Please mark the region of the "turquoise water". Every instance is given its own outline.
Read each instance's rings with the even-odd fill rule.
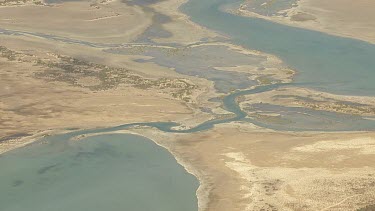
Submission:
[[[254,49],[276,55],[299,72],[295,79],[295,83],[305,83],[306,86],[329,92],[341,94],[375,96],[375,45],[353,39],[343,38],[313,31],[290,27],[255,18],[242,17],[226,13],[220,10],[220,7],[229,3],[238,3],[238,0],[211,0],[207,1],[195,0],[190,0],[188,3],[182,6],[182,10],[191,17],[192,21],[229,36],[233,43],[239,44],[251,49]]]
[[[1,172],[0,177],[0,211],[81,211],[85,210],[96,211],[108,210],[113,211],[148,211],[197,211],[197,199],[195,193],[199,184],[195,177],[187,173],[183,167],[179,165],[170,153],[163,148],[156,145],[150,140],[139,136],[119,135],[106,135],[90,137],[79,141],[67,141],[72,135],[61,135],[48,138],[41,142],[5,154],[0,157]]]

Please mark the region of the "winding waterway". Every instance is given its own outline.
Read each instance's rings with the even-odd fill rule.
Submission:
[[[252,122],[257,125],[278,130],[322,130],[326,131],[349,130],[375,130],[375,121],[351,116],[338,116],[334,113],[310,111],[295,111],[329,118],[328,125],[333,121],[348,122],[339,127],[311,127],[304,119],[306,127],[267,124],[247,117],[246,113],[239,107],[236,99],[240,96],[269,91],[282,86],[303,86],[335,93],[374,96],[375,92],[375,70],[375,46],[361,41],[333,36],[317,32],[285,26],[259,19],[241,17],[223,12],[220,8],[224,5],[235,2],[228,0],[190,0],[182,9],[195,22],[229,36],[234,43],[250,48],[277,55],[299,72],[293,84],[277,84],[257,87],[228,94],[223,100],[223,107],[234,115],[224,119],[214,119],[185,130],[172,129],[179,124],[171,122],[152,122],[127,124],[109,128],[85,130],[46,138],[31,146],[10,152],[0,157],[0,165],[2,169],[0,176],[0,206],[7,211],[36,210],[123,210],[123,206],[130,206],[129,210],[197,210],[197,201],[195,194],[199,182],[185,171],[168,152],[142,137],[131,135],[103,135],[89,137],[75,143],[70,138],[81,135],[116,131],[136,126],[154,127],[164,132],[173,133],[192,133],[210,129],[216,125],[236,121]],[[46,38],[82,44],[80,41],[51,36]],[[2,30],[4,34],[24,35],[26,33]],[[94,47],[107,47],[112,45],[103,44],[83,43]],[[146,202],[137,200],[144,198]]]
[[[375,96],[375,85],[374,81],[375,77],[375,45],[358,40],[333,36],[324,33],[292,27],[275,23],[261,19],[238,16],[224,12],[220,9],[225,5],[230,4],[238,4],[242,0],[211,0],[207,1],[195,0],[189,0],[187,4],[183,5],[182,9],[186,14],[190,16],[192,21],[229,36],[232,42],[249,48],[276,55],[298,72],[298,74],[295,79],[295,83],[303,83],[310,87],[324,91],[341,94],[354,95],[364,95]]]

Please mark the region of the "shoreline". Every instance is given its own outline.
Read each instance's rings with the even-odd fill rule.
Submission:
[[[148,139],[155,143],[156,145],[165,149],[173,156],[177,163],[183,167],[187,173],[193,175],[197,180],[199,184],[198,188],[196,192],[196,195],[198,203],[198,211],[202,211],[206,210],[209,202],[209,196],[211,187],[208,184],[208,180],[204,178],[204,177],[193,165],[189,163],[184,161],[182,157],[175,152],[169,147],[156,137],[152,137],[138,132],[132,131],[118,131],[118,133],[125,134],[132,134],[147,138]]]
[[[1,142],[0,143],[0,156],[4,154],[15,150],[21,148],[26,147],[38,141],[45,137],[50,136],[67,133],[68,131],[69,130],[59,129],[53,129],[49,130],[46,130],[35,133],[31,135],[20,138],[11,139]]]
[[[187,173],[193,175],[197,180],[199,184],[196,194],[198,202],[198,211],[202,211],[207,210],[210,202],[211,202],[209,198],[212,189],[212,185],[210,185],[210,179],[201,172],[198,168],[194,167],[194,164],[185,160],[182,155],[172,148],[176,146],[175,141],[179,134],[173,133],[167,133],[163,134],[163,132],[151,127],[133,127],[135,128],[121,129],[116,131],[92,133],[74,136],[69,140],[74,141],[79,141],[84,138],[94,136],[112,134],[131,134],[143,137],[151,141],[160,147],[166,149],[179,165],[183,167]],[[240,125],[232,128],[242,129],[245,131],[255,131],[260,133],[264,133],[295,136],[308,137],[317,134],[325,135],[354,134],[362,136],[373,132],[369,131],[355,131],[331,132],[303,131],[299,132],[285,131],[277,131],[265,128],[253,127],[247,128]],[[26,147],[41,140],[46,135],[50,136],[66,134],[74,131],[59,129],[55,130],[49,130],[40,132],[29,137],[22,138],[29,140],[4,151],[0,151],[0,156],[8,152],[10,152],[19,148]],[[223,127],[229,127],[236,123],[230,122],[232,123],[222,124]],[[76,132],[89,129],[87,128],[81,129],[73,130]],[[183,135],[189,135],[188,133]]]
[[[198,211],[206,210],[208,202],[209,202],[208,198],[211,188],[208,184],[208,182],[200,172],[193,167],[193,165],[186,162],[175,152],[167,144],[162,142],[157,136],[153,137],[133,130],[137,130],[139,128],[130,128],[127,130],[121,130],[108,132],[104,132],[85,134],[79,135],[79,137],[75,136],[69,140],[75,141],[79,141],[84,138],[92,136],[104,135],[113,134],[131,134],[146,138],[154,143],[158,146],[163,148],[167,150],[174,159],[176,160],[177,164],[183,167],[187,173],[193,175],[197,180],[199,184],[198,188],[196,192],[196,196],[198,201]],[[39,141],[43,138],[47,136],[64,135],[73,131],[58,129],[56,130],[48,130],[37,133],[30,136],[25,137],[18,139],[11,139],[0,143],[0,157],[5,154],[15,150],[21,148],[27,147]],[[6,142],[12,142],[16,141],[17,140],[19,144],[12,146],[12,147],[1,150],[1,146]],[[73,130],[76,131],[82,131],[86,129],[84,129]],[[19,142],[22,140],[22,143]]]
[[[294,21],[290,19],[292,15],[300,14],[304,14],[300,8],[301,8],[301,2],[297,2],[298,5],[299,6],[280,11],[287,13],[287,17],[279,16],[267,16],[259,14],[255,12],[250,11],[241,8],[243,4],[242,2],[241,5],[238,9],[234,10],[226,10],[226,12],[239,16],[261,19],[275,23],[297,28],[314,31],[323,33],[334,36],[362,41],[370,44],[375,45],[375,39],[370,37],[361,37],[361,33],[351,34],[346,33],[348,32],[341,32],[336,29],[332,29],[332,27],[328,24],[324,24],[321,22],[315,20],[299,21]],[[303,2],[302,4],[304,4],[307,2]],[[339,28],[341,27],[337,26]]]
[[[204,130],[197,133],[190,133],[180,136],[176,133],[167,133],[152,127],[134,127],[126,129],[120,129],[115,131],[83,134],[74,139],[74,137],[70,140],[77,141],[84,137],[109,134],[132,134],[146,138],[153,142],[157,145],[164,148],[173,156],[177,163],[183,167],[186,172],[194,176],[199,181],[199,186],[196,192],[196,196],[198,201],[198,210],[201,211],[210,209],[209,205],[216,202],[215,199],[209,199],[214,185],[221,186],[213,181],[212,177],[216,176],[215,172],[205,171],[205,169],[193,162],[188,162],[189,158],[193,159],[196,157],[188,157],[189,155],[184,156],[184,149],[178,150],[177,147],[184,143],[177,139],[182,137],[187,138],[201,133],[209,133],[221,127],[225,128],[228,127],[235,129],[244,130],[245,132],[274,133],[275,137],[283,134],[301,136],[312,136],[315,134],[337,134],[338,137],[341,134],[364,134],[371,133],[371,131],[300,131],[296,132],[292,131],[277,131],[270,129],[257,126],[250,129],[246,127],[252,125],[246,125],[241,123],[235,125],[236,122],[228,122],[223,124],[219,124],[208,130]],[[74,131],[81,131],[91,128],[80,128],[76,130],[66,130],[57,128],[43,131],[24,137],[17,139],[6,140],[4,143],[13,142],[15,144],[2,152],[3,143],[0,144],[0,155],[22,147],[26,147],[38,141],[47,135],[55,135],[67,133]],[[205,30],[202,33],[218,34],[218,36],[223,36],[215,31],[199,25],[189,19],[191,18],[182,12],[179,8],[189,0],[179,0],[177,1],[168,1],[155,4],[153,7],[158,9],[162,8],[166,9],[166,6],[160,6],[160,4],[172,5],[171,14],[182,18],[185,23],[199,30]],[[196,44],[196,46],[211,45],[222,45],[235,50],[250,54],[256,54],[265,55],[274,62],[284,62],[274,55],[246,48],[229,43],[221,42],[217,43],[208,43]],[[189,119],[194,127],[203,120],[206,122],[205,116],[197,118],[194,108],[187,106],[193,112],[186,118],[177,118],[170,121],[178,123],[186,123],[180,126],[189,126]],[[109,124],[107,126],[101,127],[96,127],[93,125],[92,129],[110,128],[117,126]],[[188,43],[192,39],[188,37],[182,39],[181,43]],[[207,97],[208,93],[213,90],[209,89],[206,94],[200,93],[197,97]],[[233,68],[233,70],[226,71],[243,71],[239,68]],[[292,79],[295,74],[298,74],[298,70],[293,70]],[[173,39],[180,34],[175,34],[170,38],[165,39]],[[151,118],[144,121],[151,122]],[[351,97],[346,95],[342,95],[342,97]],[[204,158],[204,154],[200,154]],[[228,159],[236,159],[234,157]],[[236,103],[240,106],[238,102]]]
[[[202,211],[206,210],[209,202],[209,194],[211,188],[207,179],[191,164],[183,160],[183,158],[178,153],[171,149],[173,145],[173,141],[162,141],[163,137],[162,136],[159,131],[158,131],[153,128],[129,128],[129,129],[107,132],[101,132],[97,133],[85,134],[81,135],[75,139],[75,137],[71,137],[75,141],[80,141],[81,139],[93,136],[112,134],[130,134],[135,135],[146,138],[156,144],[156,145],[165,149],[170,153],[179,165],[183,167],[187,173],[193,175],[197,180],[199,184],[198,188],[196,192],[196,196],[198,201],[198,211]],[[151,134],[147,134],[146,130],[151,132]],[[139,132],[136,130],[142,130]]]

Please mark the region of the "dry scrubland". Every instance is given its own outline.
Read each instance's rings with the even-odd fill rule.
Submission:
[[[28,62],[10,61],[5,58],[0,58],[0,67],[2,71],[0,81],[1,94],[0,113],[0,123],[2,142],[17,134],[32,134],[45,130],[61,128],[83,128],[116,125],[131,122],[156,121],[170,121],[179,118],[190,116],[192,112],[183,102],[184,95],[193,91],[196,87],[185,79],[172,79],[168,78],[146,79],[138,75],[119,68],[109,68],[102,65],[94,65],[89,63],[70,65],[71,62],[76,63],[83,62],[79,60],[71,60],[68,56],[53,62],[49,60],[47,64],[39,60],[39,65],[35,62]]]
[[[281,88],[270,91],[246,96],[241,99],[239,99],[240,105],[244,110],[252,104],[257,103],[268,103],[274,105],[279,105],[281,106],[305,108],[323,111],[328,111],[346,114],[370,117],[375,117],[375,98],[367,96],[350,96],[336,95],[303,88],[293,87],[289,87],[285,88]]]
[[[266,68],[251,64],[239,66],[215,66],[214,69],[234,73],[245,73],[260,84],[290,81],[295,71],[283,68],[282,61],[275,57],[222,42],[223,37],[191,22],[176,9],[183,1],[168,0],[146,6],[124,4],[119,1],[83,2],[73,2],[49,5],[43,2],[29,1],[0,1],[0,27],[13,32],[0,34],[0,153],[25,145],[41,136],[63,132],[69,129],[104,127],[135,122],[169,121],[180,122],[188,128],[209,119],[231,115],[224,110],[218,102],[209,102],[208,98],[225,96],[215,90],[213,82],[203,78],[179,74],[172,68],[152,62],[140,62],[136,59],[148,59],[145,55],[127,55],[110,53],[108,49],[121,48],[125,45],[139,49],[139,39],[146,34],[148,39],[140,48],[169,48],[171,55],[191,44],[200,47],[226,46],[228,55],[234,52],[253,57],[263,57]],[[198,191],[200,210],[352,210],[374,204],[375,135],[371,133],[318,134],[314,133],[279,133],[256,127],[250,124],[232,123],[218,126],[208,131],[186,135],[166,134],[150,129],[134,129],[133,131],[149,137],[170,150],[183,165],[200,179],[202,185]],[[293,88],[276,90],[246,97],[242,103],[266,102],[280,105],[304,107],[360,115],[374,115],[374,103],[371,99],[331,95],[310,90]],[[161,36],[146,33],[151,26],[169,36]],[[154,18],[158,13],[171,18],[162,24]],[[326,21],[336,27],[329,29],[339,34],[344,32],[327,17]],[[353,17],[347,11],[347,21],[362,21]],[[168,43],[178,44],[182,47],[171,48]],[[201,108],[211,109],[212,113],[203,113]],[[310,13],[320,19],[324,15]],[[328,7],[332,4],[327,2],[321,6]],[[337,13],[345,9],[337,6]],[[362,106],[351,106],[354,101]],[[297,9],[303,9],[303,0]],[[208,60],[203,64],[212,67]]]
[[[5,30],[22,31],[22,35],[0,35],[0,65],[1,69],[0,86],[0,128],[1,152],[7,151],[30,141],[39,132],[42,136],[44,131],[71,128],[84,128],[103,127],[134,122],[165,121],[183,121],[199,115],[194,109],[198,96],[213,89],[210,82],[196,78],[179,75],[169,68],[150,63],[145,64],[133,61],[135,57],[105,53],[103,48],[89,45],[102,43],[110,45],[132,42],[149,27],[153,24],[153,12],[137,6],[129,6],[118,1],[110,2],[74,2],[45,6],[26,3],[19,6],[7,5],[0,7],[0,25]],[[79,44],[39,36],[39,34],[56,36],[60,38],[79,40]],[[187,28],[194,28],[194,24],[185,24]],[[186,42],[195,41],[190,37],[186,37]]]

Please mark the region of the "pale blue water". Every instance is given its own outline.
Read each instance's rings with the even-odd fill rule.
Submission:
[[[263,126],[264,123],[257,120],[245,119],[246,113],[240,109],[235,100],[238,96],[262,92],[271,90],[282,85],[270,85],[231,94],[223,99],[225,109],[236,114],[231,118],[208,121],[191,129],[179,131],[170,128],[178,124],[170,122],[140,123],[128,124],[110,128],[96,129],[73,132],[68,134],[49,137],[31,146],[15,150],[0,156],[1,173],[0,178],[0,211],[19,211],[28,210],[32,211],[87,210],[131,210],[138,211],[151,210],[155,211],[190,210],[197,210],[197,201],[195,194],[198,187],[198,181],[183,169],[166,150],[157,146],[151,141],[141,137],[132,135],[105,135],[89,137],[79,141],[68,141],[72,137],[85,134],[116,131],[139,125],[155,127],[165,132],[191,133],[209,129],[218,124],[234,121],[250,121]],[[267,123],[265,126],[277,129],[292,129],[283,125],[276,125]],[[319,127],[325,127],[320,121]],[[333,128],[322,128],[328,130]],[[370,126],[365,124],[366,128]]]
[[[187,173],[183,167],[179,165],[170,153],[147,139],[138,135],[108,135],[96,136],[77,141],[67,141],[72,135],[61,135],[47,138],[42,144],[38,143],[5,154],[0,157],[0,211],[83,211],[87,210],[94,211],[122,211],[126,210],[133,211],[197,211],[197,199],[195,193],[199,184],[195,177]]]
[[[229,36],[234,43],[242,45],[247,48],[254,49],[277,55],[293,68],[299,72],[295,78],[295,82],[306,86],[333,93],[353,95],[366,95],[371,96],[375,95],[375,45],[358,40],[333,36],[324,33],[291,27],[275,23],[260,19],[237,16],[224,12],[219,8],[233,4],[239,5],[240,0],[208,0],[204,1],[196,0],[190,0],[188,3],[182,6],[182,10],[191,17],[194,22]],[[122,44],[100,43],[93,43],[52,35],[3,29],[0,29],[0,34],[20,36],[29,35],[36,36],[63,42],[79,44],[102,48],[109,47],[118,47]]]
[[[127,124],[109,128],[89,130],[78,132],[76,135],[88,133],[107,132],[111,132],[137,126],[147,126],[156,128],[164,132],[171,133],[193,133],[211,129],[216,125],[236,121],[243,121],[250,122],[256,125],[267,128],[284,131],[370,131],[375,130],[375,121],[364,118],[360,116],[352,115],[347,115],[333,112],[317,111],[311,109],[299,108],[291,108],[279,106],[275,106],[271,107],[266,105],[260,107],[256,110],[274,113],[280,113],[284,115],[283,119],[287,120],[291,123],[288,124],[268,122],[258,118],[247,117],[247,113],[242,110],[241,109],[236,100],[240,96],[266,92],[281,87],[292,86],[292,84],[272,84],[274,85],[259,86],[253,89],[238,91],[224,97],[222,101],[224,109],[234,114],[230,117],[222,119],[215,119],[204,122],[190,129],[180,130],[172,129],[179,124],[172,122],[159,122],[137,123]]]
[[[220,10],[220,7],[229,3],[238,3],[238,0],[209,0],[205,1],[197,0],[190,0],[188,3],[182,6],[182,10],[191,17],[194,22],[229,36],[233,42],[244,46],[250,48],[277,55],[288,64],[299,72],[295,79],[295,83],[304,83],[306,86],[325,91],[342,94],[375,96],[375,45],[353,39],[343,38],[313,31],[290,27],[255,18],[242,17],[226,13]]]
[[[260,126],[281,130],[375,130],[375,121],[367,120],[360,117],[326,112],[261,105],[257,108],[263,112],[280,112],[284,115],[280,124],[255,118],[247,118],[245,112],[240,109],[236,102],[236,97],[272,90],[283,85],[277,84],[231,93],[223,99],[224,108],[235,115],[231,118],[208,121],[188,130],[178,131],[170,128],[178,124],[171,122],[139,123],[129,124],[110,128],[87,130],[45,138],[45,144],[37,144],[10,152],[0,156],[0,211],[55,211],[64,210],[79,211],[84,210],[97,211],[108,210],[151,211],[197,210],[197,201],[195,192],[198,187],[198,181],[184,170],[167,151],[142,137],[130,135],[105,135],[92,137],[76,142],[68,141],[69,138],[75,135],[114,131],[139,125],[155,127],[163,132],[191,133],[209,129],[218,124],[234,121],[249,121]],[[182,9],[192,17],[193,21],[230,36],[233,42],[249,48],[264,51],[278,56],[299,72],[294,83],[300,85],[316,88],[326,92],[375,96],[375,46],[361,41],[336,37],[316,32],[284,26],[259,19],[240,17],[225,13],[219,10],[222,5],[239,2],[226,0],[191,0]],[[42,34],[36,34],[38,36],[65,42],[82,44],[97,47],[117,47],[119,44],[99,44]],[[27,35],[35,35],[34,33],[0,30],[0,34]]]
[[[172,54],[164,49],[152,47],[146,48],[147,47],[142,48],[142,53],[131,48],[119,48],[108,50],[107,52],[129,55],[137,55],[141,54],[151,58],[152,59],[138,59],[137,62],[152,62],[168,68],[172,68],[177,72],[186,75],[201,77],[214,82],[214,86],[217,91],[223,93],[228,93],[232,90],[245,89],[258,84],[256,81],[250,79],[251,75],[250,74],[220,70],[219,70],[214,67],[224,67],[246,65],[251,64],[261,66],[261,63],[268,59],[264,56],[252,56],[233,51],[224,46],[197,46],[178,50],[179,51]]]

